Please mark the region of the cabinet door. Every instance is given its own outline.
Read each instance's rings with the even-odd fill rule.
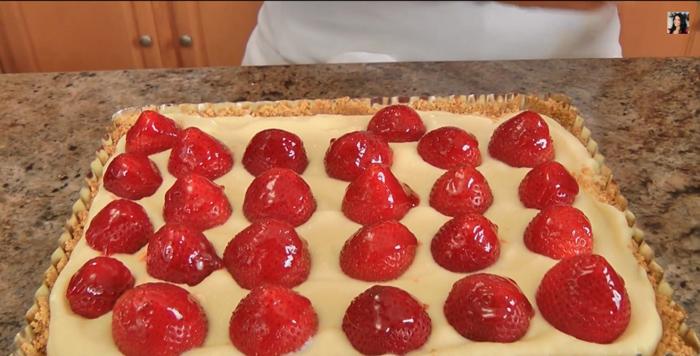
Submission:
[[[203,1],[199,2],[189,1],[179,1],[170,3],[178,45],[178,54],[182,65],[187,67],[208,66],[225,66],[240,65],[248,38],[257,23],[257,14],[262,2],[258,1],[241,2],[221,1]],[[182,36],[188,36],[192,43],[182,40]]]
[[[13,1],[0,3],[0,38],[4,43],[0,52],[0,58],[6,72],[96,70],[156,67],[162,66],[164,61],[160,51],[150,2],[131,2],[127,1],[107,2],[34,2]],[[151,36],[151,46],[140,45],[139,38],[143,35]]]

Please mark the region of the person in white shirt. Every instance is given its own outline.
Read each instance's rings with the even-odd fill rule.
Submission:
[[[258,23],[247,44],[243,65],[261,65],[364,62],[486,60],[564,58],[600,58],[621,57],[621,48],[619,43],[620,25],[616,5],[608,2],[593,3],[583,2],[371,2],[282,2],[266,1],[260,9]]]

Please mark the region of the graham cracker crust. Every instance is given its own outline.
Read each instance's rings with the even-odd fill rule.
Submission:
[[[14,355],[46,355],[50,314],[48,297],[58,275],[66,264],[76,244],[82,237],[89,208],[98,188],[104,166],[114,151],[117,142],[136,120],[140,112],[147,109],[156,110],[164,114],[180,112],[203,117],[250,115],[260,117],[308,116],[318,114],[359,115],[370,115],[385,105],[402,103],[422,111],[444,111],[459,114],[478,114],[493,118],[523,110],[532,110],[551,117],[578,138],[598,164],[595,171],[584,172],[576,177],[581,186],[602,201],[611,204],[624,213],[628,224],[634,231],[632,237],[635,257],[644,269],[656,293],[656,306],[662,322],[663,335],[656,349],[655,355],[696,355],[700,349],[700,342],[696,334],[684,322],[686,314],[682,307],[672,301],[673,290],[663,277],[664,270],[654,259],[654,253],[650,246],[643,241],[644,233],[635,226],[635,215],[628,210],[628,205],[604,160],[577,110],[567,96],[552,94],[542,97],[521,94],[491,95],[458,95],[443,97],[387,97],[354,99],[348,98],[265,102],[213,103],[167,105],[125,109],[113,114],[113,128],[102,140],[95,159],[91,164],[91,173],[80,193],[80,197],[73,206],[73,214],[67,221],[63,232],[59,239],[59,246],[51,256],[51,265],[44,274],[44,281],[35,294],[35,301],[26,314],[27,325],[16,335]]]

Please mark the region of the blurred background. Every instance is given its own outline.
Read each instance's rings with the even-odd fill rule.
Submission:
[[[261,1],[239,2],[204,1],[200,2],[181,1],[51,2],[0,1],[0,72],[8,73],[21,72],[70,71],[218,66],[240,66],[249,36],[255,26]],[[700,39],[696,34],[700,29],[699,17],[700,1],[666,1],[652,2],[631,1],[617,3],[621,25],[620,41],[624,57],[700,56]],[[671,11],[686,11],[690,12],[689,35],[668,36],[665,26],[667,13]]]

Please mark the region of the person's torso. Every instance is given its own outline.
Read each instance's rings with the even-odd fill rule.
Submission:
[[[251,40],[274,51],[288,63],[307,63],[357,61],[379,61],[383,60],[413,61],[513,59],[595,57],[620,57],[619,34],[619,21],[616,8],[612,3],[590,11],[532,8],[525,8],[491,2],[265,2],[259,15],[258,26]]]

